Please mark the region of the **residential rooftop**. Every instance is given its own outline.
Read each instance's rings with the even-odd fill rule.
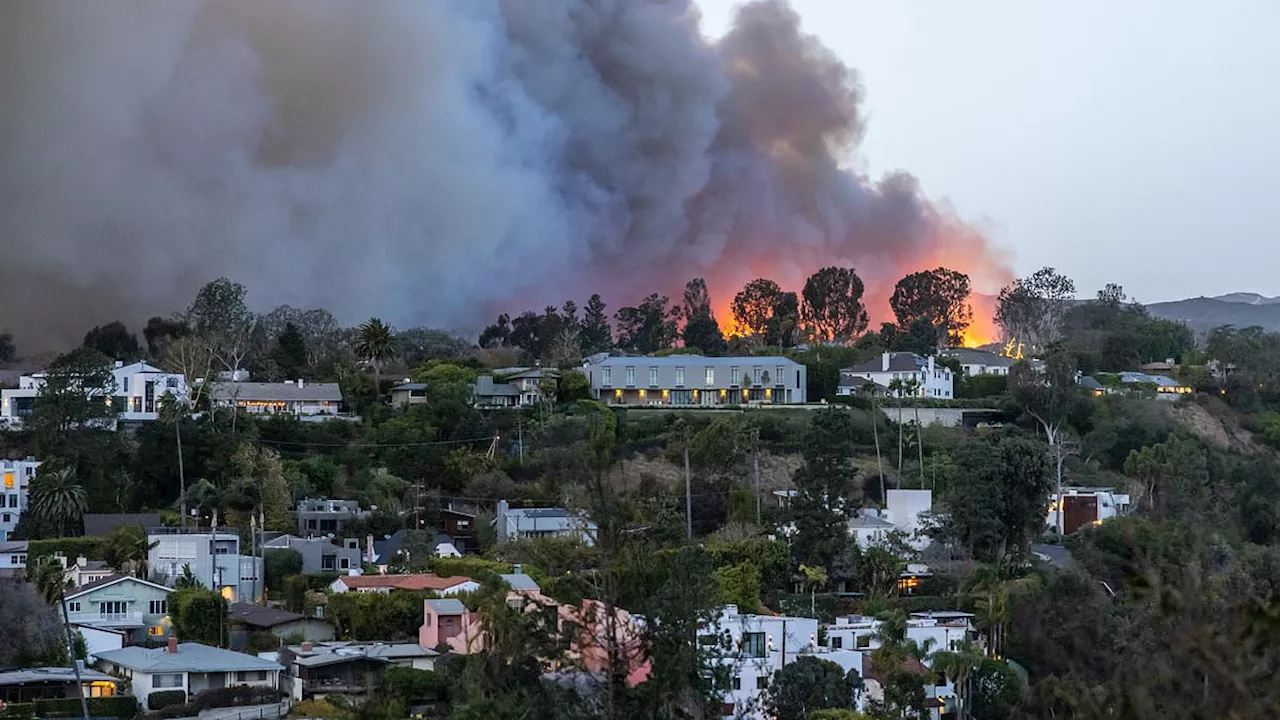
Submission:
[[[148,648],[140,646],[132,646],[94,653],[99,660],[138,672],[150,673],[165,672],[212,672],[282,670],[282,666],[277,663],[254,656],[196,643],[182,643],[177,645],[177,653],[170,653],[167,648]]]
[[[212,383],[210,395],[214,401],[281,401],[290,402],[321,401],[342,402],[342,395],[340,387],[337,383],[299,383],[289,381],[272,383],[264,382],[219,382]]]
[[[342,577],[338,579],[349,589],[354,590],[361,588],[386,588],[402,590],[418,591],[429,590],[438,591],[452,588],[467,582],[474,582],[471,578],[464,576],[443,577],[432,574],[404,574],[402,575],[367,575]]]
[[[648,366],[671,366],[675,367],[686,366],[705,366],[722,367],[758,365],[763,367],[780,365],[791,366],[800,365],[789,358],[771,355],[757,356],[733,356],[711,357],[693,354],[677,354],[656,357],[650,356],[610,356],[598,359],[594,356],[588,359],[587,364],[621,366],[631,365]]]
[[[76,683],[76,678],[74,669],[70,667],[32,667],[0,672],[0,686],[8,686],[50,682],[61,682]],[[95,670],[86,668],[79,671],[81,682],[119,682],[119,679]]]

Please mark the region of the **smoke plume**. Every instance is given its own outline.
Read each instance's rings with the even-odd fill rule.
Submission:
[[[800,28],[798,18],[783,0],[766,0],[743,7],[730,34],[713,44],[703,38],[692,0],[114,0],[5,0],[0,8],[0,320],[26,347],[75,343],[89,326],[118,318],[132,323],[184,307],[201,283],[224,274],[248,286],[254,305],[324,306],[349,323],[376,314],[399,325],[479,323],[496,307],[535,307],[600,291],[616,305],[655,290],[675,294],[690,276],[707,276],[719,305],[754,275],[769,276],[794,289],[821,264],[853,265],[863,275],[880,316],[891,285],[907,272],[944,263],[973,275],[976,288],[991,291],[1009,272],[981,235],[922,197],[914,178],[899,172],[874,183],[844,168],[864,132],[858,76]]]

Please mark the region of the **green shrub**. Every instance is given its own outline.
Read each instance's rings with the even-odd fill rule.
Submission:
[[[300,574],[303,569],[303,557],[298,551],[290,549],[267,549],[264,554],[264,573],[267,587],[272,588],[281,587],[286,576]]]
[[[164,709],[170,707],[185,704],[187,696],[186,691],[181,689],[173,690],[161,690],[150,693],[147,698],[147,705],[150,710],[155,711]]]
[[[31,540],[28,549],[28,557],[30,561],[36,558],[61,552],[71,561],[80,556],[90,559],[103,559],[105,549],[103,540],[99,538],[79,537],[69,537],[67,538],[53,538],[41,540]]]
[[[17,703],[8,705],[0,710],[0,720],[33,720],[37,718],[82,718],[79,698],[66,698],[64,699],[43,699],[28,703]],[[140,714],[140,708],[136,699],[131,696],[118,696],[106,698],[89,698],[86,703],[91,717],[113,717],[122,720],[136,720]]]

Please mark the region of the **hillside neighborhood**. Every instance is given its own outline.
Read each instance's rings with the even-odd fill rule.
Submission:
[[[0,699],[9,706],[75,714],[81,698],[94,716],[368,718],[469,718],[476,707],[554,717],[678,716],[749,719],[1054,717],[1093,717],[1049,691],[1046,682],[1087,682],[1092,669],[1060,657],[1078,631],[1121,612],[1158,612],[1132,593],[1146,573],[1187,583],[1203,540],[1194,518],[1213,511],[1231,532],[1233,596],[1188,611],[1216,614],[1222,603],[1261,601],[1259,569],[1275,557],[1279,431],[1271,401],[1280,384],[1276,335],[1224,327],[1201,337],[1110,295],[1054,312],[1063,297],[1036,294],[1028,279],[997,312],[1011,341],[980,348],[953,345],[966,321],[962,297],[898,307],[898,323],[870,332],[864,320],[820,329],[817,304],[859,301],[804,294],[809,333],[774,338],[777,304],[735,314],[739,334],[721,335],[709,303],[681,310],[682,324],[626,327],[610,328],[595,297],[581,319],[572,303],[512,321],[505,315],[474,345],[435,331],[397,331],[374,318],[343,339],[302,332],[292,308],[257,317],[246,311],[244,290],[223,279],[206,287],[165,340],[150,332],[147,351],[120,327],[36,368],[16,363],[15,386],[1,390],[4,500],[0,528],[1,591],[39,618],[0,664]],[[250,350],[235,353],[235,322],[279,329]]]

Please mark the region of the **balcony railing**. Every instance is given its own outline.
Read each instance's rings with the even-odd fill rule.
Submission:
[[[119,613],[107,613],[83,611],[69,613],[69,619],[71,623],[76,623],[104,625],[140,625],[144,623],[142,611],[135,611]]]

